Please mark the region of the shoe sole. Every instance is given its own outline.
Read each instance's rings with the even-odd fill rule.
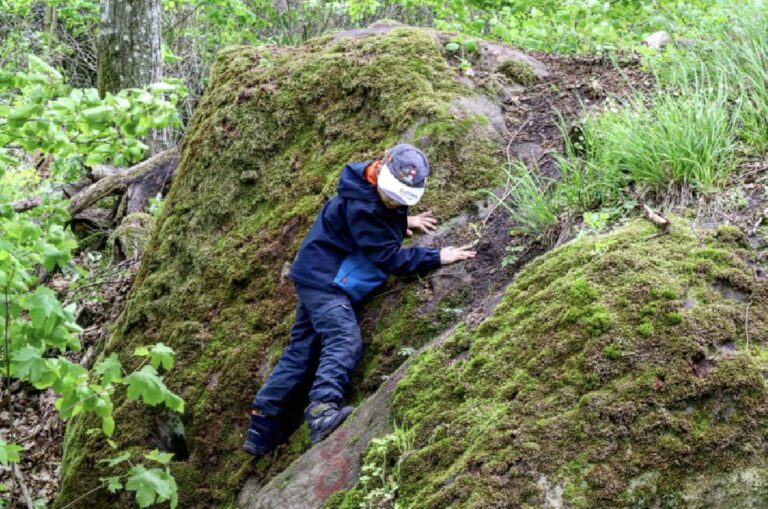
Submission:
[[[275,450],[275,448],[261,447],[246,442],[243,446],[243,450],[248,453],[252,455],[257,457],[267,455]]]
[[[313,441],[313,445],[318,443],[323,440],[343,423],[350,414],[354,411],[354,407],[350,406],[342,408],[339,412],[337,418],[329,428],[324,431]]]

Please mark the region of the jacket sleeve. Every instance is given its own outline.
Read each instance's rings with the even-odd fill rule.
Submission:
[[[365,207],[358,207],[351,203],[347,210],[347,221],[356,243],[370,261],[382,270],[388,274],[401,275],[426,272],[438,268],[440,264],[440,251],[434,248],[416,247],[401,249],[399,237],[391,226],[373,211]]]

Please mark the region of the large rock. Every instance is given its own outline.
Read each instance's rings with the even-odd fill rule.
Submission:
[[[163,212],[154,230],[126,306],[105,351],[118,353],[129,367],[135,347],[160,341],[175,348],[178,362],[165,381],[186,400],[186,413],[180,418],[116,398],[117,441],[124,448],[137,451],[156,447],[176,453],[173,465],[184,508],[231,506],[244,481],[265,482],[309,446],[306,430],[295,434],[288,447],[257,463],[240,450],[251,398],[272,367],[288,338],[295,302],[293,289],[282,275],[323,202],[333,195],[342,163],[379,156],[387,146],[408,138],[428,154],[433,170],[422,209],[432,208],[443,220],[457,214],[476,199],[476,190],[497,185],[502,157],[500,113],[491,100],[476,97],[484,91],[465,79],[443,51],[448,34],[404,27],[387,27],[361,36],[329,36],[314,40],[299,48],[232,47],[218,54],[210,83],[184,138],[179,166]],[[418,348],[450,325],[457,308],[492,283],[483,279],[475,292],[442,289],[443,299],[434,304],[428,280],[398,284],[361,309],[367,353],[353,381],[352,399],[359,400],[376,389],[403,361],[402,348]],[[116,474],[95,460],[115,455],[100,435],[86,431],[98,425],[92,418],[80,416],[68,426],[64,457],[62,491],[56,505],[61,508],[100,484],[99,477]],[[79,508],[133,506],[127,495],[113,496],[101,489],[76,502]],[[527,57],[542,74],[543,66]],[[496,51],[497,57],[515,53]]]
[[[395,507],[441,508],[450,507],[620,507],[739,508],[768,506],[768,281],[757,279],[741,234],[733,227],[722,227],[712,235],[694,235],[688,221],[674,222],[670,235],[656,235],[653,226],[641,220],[608,235],[583,237],[534,261],[521,272],[491,316],[476,327],[461,327],[440,346],[419,355],[395,390],[389,412],[402,429],[371,444],[362,464],[366,475],[354,489],[336,494],[326,502],[326,507]]]

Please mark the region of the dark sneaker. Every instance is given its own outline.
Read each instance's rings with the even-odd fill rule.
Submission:
[[[278,446],[286,441],[286,437],[283,428],[281,420],[277,418],[265,416],[257,413],[252,412],[250,416],[250,424],[243,447],[245,451],[255,456],[261,456],[269,453],[275,450]]]
[[[348,405],[340,409],[338,403],[332,402],[312,402],[307,408],[304,413],[306,419],[309,427],[310,437],[313,444],[320,442],[342,423],[353,411],[354,407]]]

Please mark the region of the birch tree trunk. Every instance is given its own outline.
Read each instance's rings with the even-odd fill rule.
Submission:
[[[163,79],[162,67],[161,31],[162,13],[161,0],[100,0],[101,14],[100,30],[97,47],[98,51],[97,85],[99,93],[102,97],[108,92],[115,93],[125,88],[142,87]],[[168,143],[166,130],[154,131],[147,141],[151,155],[164,150]]]

